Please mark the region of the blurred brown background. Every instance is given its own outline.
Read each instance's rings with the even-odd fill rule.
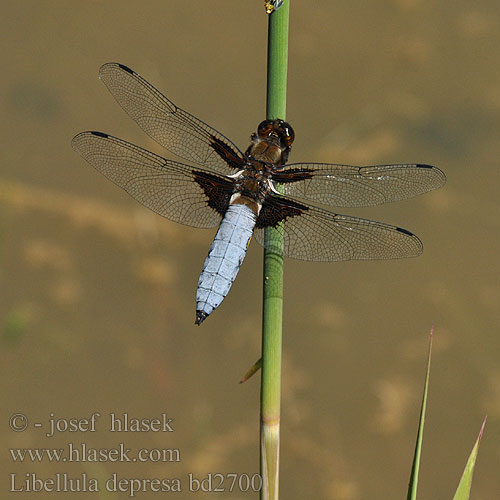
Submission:
[[[122,477],[183,477],[184,491],[173,498],[201,498],[187,491],[187,473],[258,472],[259,378],[238,386],[238,380],[260,354],[262,249],[254,242],[235,284],[222,306],[199,328],[195,326],[194,287],[214,233],[176,225],[147,211],[95,171],[70,148],[71,137],[83,130],[103,130],[165,155],[119,107],[97,77],[98,66],[112,60],[131,66],[179,105],[213,125],[243,148],[265,112],[266,18],[261,0],[232,2],[26,1],[4,4],[0,24],[2,34],[0,220],[2,387],[1,441],[5,447],[49,447],[84,441],[91,447],[168,447],[181,449],[181,463],[171,464],[14,464],[2,451],[2,474],[34,472],[45,478],[61,471],[104,478],[117,471]],[[402,203],[346,212],[399,225],[417,233],[425,244],[425,254],[414,260],[318,264],[286,260],[281,475],[282,497],[346,500],[405,498],[415,439],[429,330],[434,323],[436,336],[419,493],[423,499],[451,499],[485,413],[489,417],[474,480],[472,499],[494,499],[500,495],[500,203],[498,195],[500,139],[500,6],[497,0],[453,1],[308,2],[295,0],[291,6],[288,117],[297,134],[291,160],[362,164],[417,162],[439,165],[449,178],[444,189]],[[175,420],[175,432],[116,435],[107,432],[103,415],[98,432],[47,438],[36,428],[17,434],[8,429],[8,417],[17,411],[45,424],[51,411],[58,417],[86,417],[95,411],[150,418],[165,412]],[[127,494],[101,494],[99,498],[128,498]],[[142,498],[155,498],[162,493],[142,493]],[[253,497],[233,492],[232,499]],[[7,499],[7,483],[0,496]]]

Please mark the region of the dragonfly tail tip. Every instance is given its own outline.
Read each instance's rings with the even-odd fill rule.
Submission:
[[[205,320],[208,315],[206,312],[200,311],[196,311],[196,317],[195,324],[199,326]]]

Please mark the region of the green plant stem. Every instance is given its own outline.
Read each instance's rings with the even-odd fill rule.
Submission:
[[[432,347],[434,331],[434,326],[432,326],[430,334],[429,347],[425,380],[421,408],[416,444],[409,484],[407,500],[416,500],[417,496],[417,492],[420,466],[425,419],[429,385],[432,351]]]
[[[260,499],[277,500],[279,495],[279,448],[282,328],[283,292],[283,238],[280,228],[266,228],[265,235],[263,301],[261,399],[260,469],[263,482]],[[286,0],[281,8],[269,15],[268,40],[267,108],[266,113],[267,119],[286,118],[286,89],[288,46],[289,1]]]

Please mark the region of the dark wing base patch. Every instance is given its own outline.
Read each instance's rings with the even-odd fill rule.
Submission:
[[[233,190],[234,183],[219,176],[202,171],[193,170],[194,180],[203,190],[208,200],[207,205],[223,216],[227,209]]]
[[[273,181],[279,184],[291,183],[305,180],[310,179],[314,176],[314,170],[306,168],[295,168],[289,169],[279,172],[281,171],[274,172],[272,177]]]
[[[256,228],[275,227],[281,222],[285,221],[289,218],[299,216],[309,209],[307,206],[284,197],[268,196],[264,202],[256,222]]]

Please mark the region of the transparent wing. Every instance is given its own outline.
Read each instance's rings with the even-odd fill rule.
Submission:
[[[270,225],[276,227],[284,238],[284,255],[295,259],[311,261],[329,261],[402,258],[418,256],[423,251],[423,246],[419,238],[407,230],[383,223],[337,214],[308,205],[298,203],[284,197],[269,196],[264,203],[258,218],[255,233],[256,240],[265,247],[272,249],[270,243],[264,241],[264,228]]]
[[[189,161],[215,170],[224,174],[233,173],[243,161],[241,152],[236,145],[219,132],[189,113],[179,108],[152,85],[131,69],[118,63],[107,63],[100,68],[99,76],[117,101],[145,132],[161,145],[173,153]]]
[[[326,204],[338,207],[354,207],[369,206],[403,200],[438,188],[444,185],[446,181],[445,174],[439,169],[430,165],[416,164],[383,165],[362,167],[342,165],[316,163],[299,163],[287,165],[282,171],[277,171],[273,178],[275,182],[283,184],[283,194],[293,197]]]
[[[138,201],[155,212],[173,221],[187,225],[202,228],[217,227],[228,205],[232,190],[232,182],[210,172],[165,159],[125,141],[99,132],[83,132],[74,137],[72,141],[73,148],[82,155],[84,159],[109,179],[122,188]]]

